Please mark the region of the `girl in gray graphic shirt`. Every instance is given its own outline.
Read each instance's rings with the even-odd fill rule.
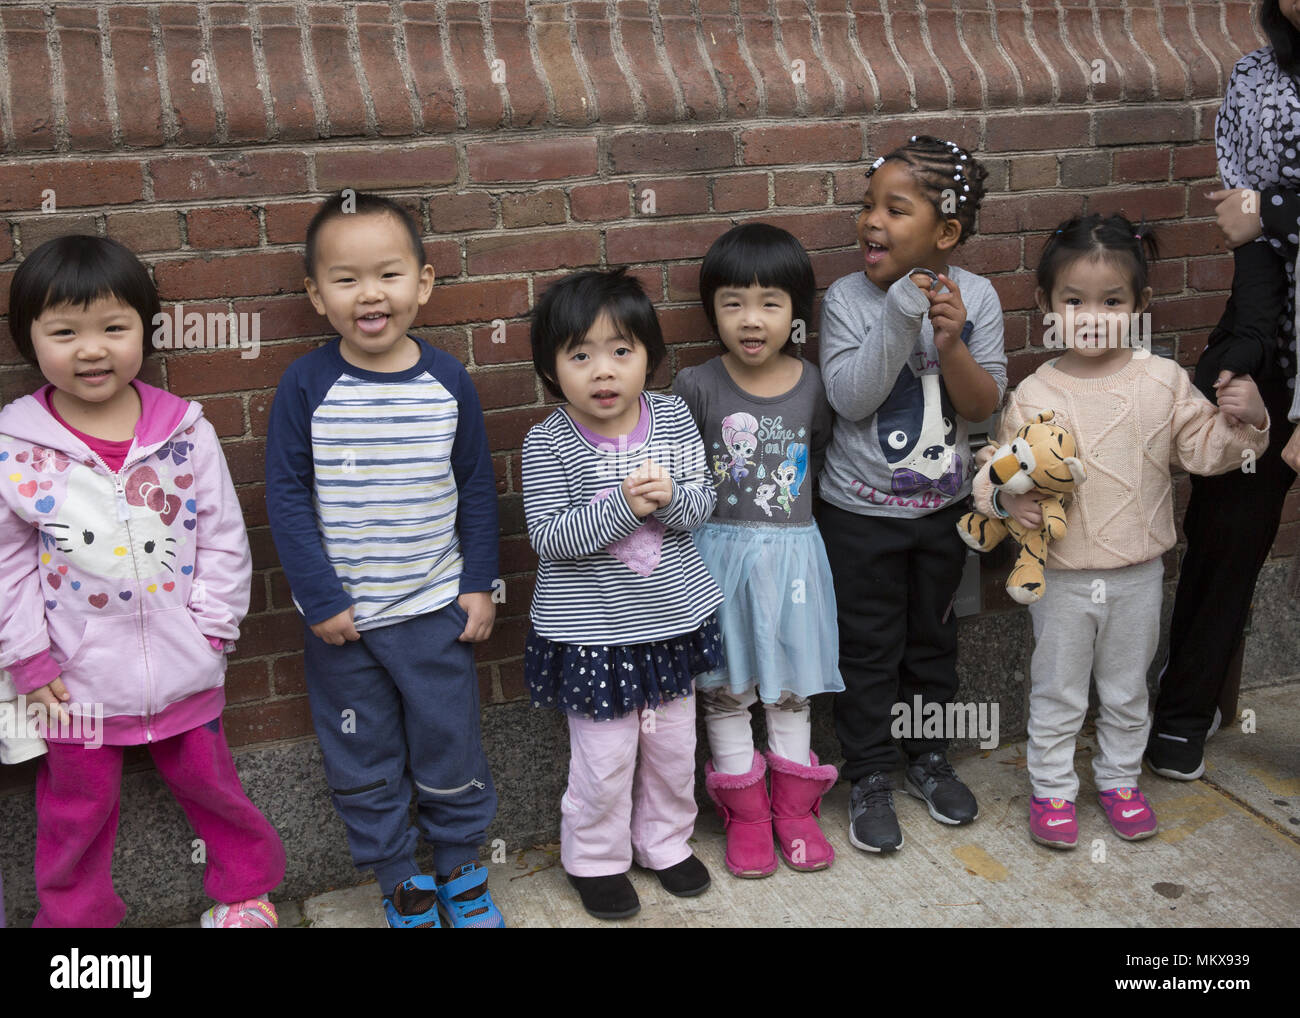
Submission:
[[[726,353],[677,375],[673,390],[685,400],[702,434],[717,495],[714,517],[694,534],[700,554],[726,598],[718,613],[727,664],[695,677],[713,758],[706,766],[706,787],[724,817],[727,838],[726,865],[738,877],[765,877],[776,870],[773,830],[785,861],[795,869],[814,870],[829,867],[835,855],[815,820],[821,797],[838,779],[835,767],[821,764],[810,750],[810,695],[844,689],[837,665],[838,643],[833,585],[825,548],[812,517],[812,488],[830,437],[831,417],[818,369],[797,355],[811,315],[815,283],[808,256],[792,234],[767,224],[752,223],[729,230],[705,254],[699,292]],[[758,699],[764,704],[769,747],[766,759],[754,750],[749,709]],[[771,799],[764,778],[771,768]]]

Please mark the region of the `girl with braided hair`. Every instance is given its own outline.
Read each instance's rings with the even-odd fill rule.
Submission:
[[[850,809],[850,841],[865,851],[892,852],[904,842],[893,807],[890,773],[899,761],[891,725],[895,702],[945,705],[956,695],[956,621],[951,606],[965,562],[965,549],[954,527],[970,491],[971,465],[967,422],[984,420],[996,410],[1007,382],[1001,306],[990,282],[949,263],[955,249],[974,232],[987,172],[969,152],[954,143],[922,135],[876,160],[867,171],[867,186],[856,226],[865,269],[835,281],[824,298],[820,331],[821,367],[828,399],[837,414],[821,480],[818,519],[832,565],[840,634],[840,669],[846,688],[836,699],[836,728],[847,760],[842,773],[854,783]],[[925,801],[934,820],[951,824],[970,823],[978,814],[977,802],[947,762],[944,738],[903,738],[907,791]]]

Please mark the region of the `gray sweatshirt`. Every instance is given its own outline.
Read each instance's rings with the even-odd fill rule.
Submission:
[[[827,397],[836,414],[831,442],[819,484],[820,496],[837,507],[861,514],[915,518],[929,514],[967,497],[974,472],[968,440],[968,422],[956,414],[940,375],[927,297],[906,275],[883,292],[860,271],[838,280],[828,289],[822,305],[820,329],[820,363]],[[1007,384],[1001,305],[989,280],[954,266],[946,273],[958,287],[968,315],[962,336],[976,362],[996,380],[1000,400]]]

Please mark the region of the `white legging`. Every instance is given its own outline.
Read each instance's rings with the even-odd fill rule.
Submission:
[[[758,700],[753,688],[737,695],[723,688],[698,690],[698,698],[705,716],[706,728],[715,771],[730,774],[745,774],[751,770],[754,749],[750,709]],[[810,765],[811,715],[808,699],[786,692],[777,703],[764,704],[769,747],[774,754],[804,766]]]

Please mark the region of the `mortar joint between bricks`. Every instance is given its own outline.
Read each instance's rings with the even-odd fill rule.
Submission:
[[[213,50],[211,21],[206,7],[200,6],[196,9],[197,23],[201,48],[198,56],[207,60],[207,82],[212,98],[215,129],[215,142],[220,145],[229,143],[229,131],[228,118],[218,69]],[[181,69],[183,75],[185,66],[192,66],[191,62],[181,61]]]
[[[427,127],[424,123],[423,114],[405,35],[405,21],[399,8],[401,0],[389,0],[389,23],[391,28],[399,66],[405,86],[415,134],[420,135],[427,133]]]
[[[1059,103],[1061,94],[1061,88],[1060,77],[1052,61],[1043,50],[1037,40],[1037,35],[1034,28],[1034,20],[1032,16],[1025,18],[1024,26],[1026,39],[1031,50],[1046,70],[1051,87],[1051,92],[1053,104]]]
[[[748,39],[745,32],[739,9],[739,0],[730,0],[730,11],[736,39],[737,49],[754,83],[758,102],[758,116],[766,116],[768,110],[765,83],[749,50]],[[775,0],[768,0],[768,12],[772,22],[774,49],[787,73],[790,66],[790,61],[781,44],[780,23],[774,8]],[[796,90],[796,115],[803,114],[806,110],[801,100],[802,91],[797,84],[793,83]]]
[[[965,37],[964,18],[964,11],[954,4],[954,31],[959,45],[970,64],[974,69],[980,88],[980,109],[987,109],[989,101],[989,85],[983,62],[975,58]],[[980,140],[983,141],[981,133]]]
[[[483,35],[483,47],[485,62],[490,70],[497,57],[494,34],[490,14],[490,8],[488,4],[479,4],[478,9],[480,24]],[[506,81],[495,82],[502,104],[502,114],[504,122],[513,126],[514,122],[513,108]]]
[[[16,141],[13,122],[11,102],[0,102],[0,133],[6,141],[4,148],[7,152],[16,148]],[[8,64],[8,44],[4,25],[0,20],[0,95],[8,96],[10,92],[10,78]]]
[[[105,105],[110,124],[111,147],[116,148],[124,147],[124,139],[117,99],[116,81],[114,71],[115,63],[107,8],[99,5],[96,9],[101,49],[101,72],[103,76]]]
[[[440,2],[434,7],[443,59],[443,65],[452,88],[454,108],[458,130],[465,130],[469,127],[466,95],[452,54],[450,34],[446,14],[445,2]]]
[[[611,54],[623,75],[628,86],[633,105],[635,120],[640,123],[649,123],[649,111],[636,74],[628,57],[622,35],[622,21],[616,0],[605,0],[607,21],[610,27]]]
[[[248,5],[248,21],[252,42],[254,66],[258,84],[257,90],[262,101],[266,124],[266,136],[271,139],[280,140],[281,136],[274,108],[274,101],[266,58],[259,7]]]
[[[675,73],[668,55],[662,23],[657,3],[648,3],[649,20],[657,58],[672,88],[675,106],[674,111],[674,122],[680,122],[685,118],[686,106],[683,88]]]
[[[873,109],[868,116],[875,117],[883,107],[883,98],[879,82],[862,49],[857,30],[857,23],[850,4],[846,21],[848,29],[848,39],[851,50],[859,61],[860,71],[865,73],[871,85],[874,102]]]
[[[344,18],[347,46],[361,94],[366,123],[366,134],[370,136],[378,136],[378,117],[365,69],[360,43],[355,4],[349,3],[344,5]]]
[[[935,65],[938,69],[945,86],[948,110],[953,110],[956,100],[956,93],[955,86],[944,64],[935,51],[931,37],[924,3],[919,3],[917,7],[917,13],[919,29],[922,44]]]
[[[53,4],[41,8],[45,19],[47,52],[49,56],[52,80],[51,85],[51,102],[54,121],[55,151],[62,154],[70,153],[71,149],[70,131],[67,118],[67,110],[65,89],[66,83],[63,66],[61,40],[57,30]]]
[[[294,4],[295,20],[299,30],[299,42],[304,68],[306,84],[313,106],[313,116],[318,137],[324,139],[331,135],[331,127],[328,116],[328,108],[316,70],[314,50],[310,32],[310,19],[303,3]]]
[[[147,14],[150,33],[150,43],[159,89],[159,100],[161,107],[163,126],[163,147],[174,144],[179,135],[179,125],[175,108],[172,103],[170,84],[168,80],[168,64],[164,48],[159,9],[153,5],[149,5]]]
[[[835,107],[833,111],[836,116],[843,115],[846,103],[846,95],[845,84],[833,62],[826,55],[822,40],[820,19],[815,16],[812,3],[808,2],[810,13],[810,41],[819,63],[830,80],[835,97]]]
[[[1170,46],[1169,37],[1165,32],[1165,12],[1161,4],[1152,4],[1156,11],[1156,33],[1165,44],[1165,48],[1173,55],[1178,67],[1183,73],[1183,90],[1182,101],[1186,101],[1191,96],[1192,88],[1192,67],[1180,54],[1177,47]],[[1188,9],[1188,21],[1191,21],[1191,13]]]

